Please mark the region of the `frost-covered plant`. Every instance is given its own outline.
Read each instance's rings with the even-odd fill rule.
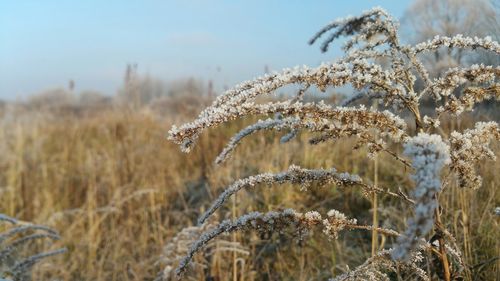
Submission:
[[[213,230],[215,226],[211,224],[206,223],[201,225],[188,227],[184,228],[171,239],[164,247],[160,259],[157,263],[163,267],[163,270],[160,272],[155,280],[159,281],[164,280],[175,280],[175,268],[179,263],[180,261],[184,260],[193,242],[197,241],[200,235],[205,232]],[[220,239],[216,241],[215,240],[205,244],[205,252],[204,259],[200,262],[194,262],[190,263],[197,269],[203,269],[207,266],[203,262],[210,258],[218,252],[229,252],[249,255],[249,251],[238,242],[233,242],[226,239]]]
[[[379,193],[388,194],[404,201],[414,210],[414,218],[409,218],[406,230],[400,232],[368,225],[358,225],[356,221],[335,210],[324,216],[315,211],[302,213],[292,210],[250,213],[234,220],[227,220],[202,234],[193,243],[177,269],[179,275],[186,271],[190,261],[207,243],[223,233],[251,229],[259,231],[279,231],[293,227],[297,236],[301,237],[314,227],[320,227],[329,239],[337,239],[341,230],[363,229],[397,237],[392,249],[386,249],[372,256],[366,263],[334,280],[388,280],[388,274],[408,270],[421,279],[429,279],[428,271],[421,268],[425,250],[440,259],[444,280],[450,280],[452,267],[449,258],[463,265],[459,251],[440,217],[438,196],[445,186],[441,171],[445,167],[458,176],[458,182],[461,187],[477,188],[482,184],[473,166],[474,161],[487,157],[494,159],[494,155],[487,145],[492,139],[500,140],[497,122],[477,123],[475,128],[453,133],[448,138],[439,128],[441,119],[448,115],[458,116],[465,111],[471,111],[478,102],[500,98],[500,89],[498,81],[500,70],[499,66],[473,65],[469,67],[449,69],[442,77],[430,77],[419,56],[442,48],[483,49],[496,55],[500,54],[500,45],[489,38],[465,37],[459,34],[453,37],[437,37],[413,46],[402,44],[398,38],[398,23],[382,8],[375,8],[360,15],[334,21],[319,31],[311,40],[311,44],[326,36],[321,48],[325,52],[334,40],[340,37],[348,37],[343,48],[346,54],[335,62],[324,63],[317,67],[296,67],[245,82],[222,94],[192,122],[170,129],[168,138],[181,146],[182,151],[189,152],[202,132],[206,129],[218,126],[232,120],[256,116],[268,116],[236,134],[215,160],[218,165],[227,160],[244,138],[263,130],[284,132],[281,142],[290,141],[301,132],[313,134],[310,145],[349,137],[356,140],[355,148],[366,146],[369,157],[379,153],[386,153],[407,167],[415,186],[410,198],[401,192],[365,183],[359,176],[331,168],[314,170],[292,166],[286,171],[277,174],[265,173],[238,180],[227,188],[198,220],[201,225],[225,203],[229,197],[243,189],[254,189],[256,185],[290,183],[305,186],[310,184],[361,187],[365,195]],[[340,105],[328,104],[322,102],[304,102],[304,96],[311,86],[323,91],[332,87],[340,87],[351,84],[354,94]],[[270,101],[258,103],[256,98],[268,95],[287,85],[300,85],[300,92],[285,101]],[[422,116],[423,99],[434,100],[435,105],[426,116]],[[348,106],[374,100],[388,109],[382,110],[362,105]],[[404,146],[404,155],[399,155],[397,146]],[[425,242],[433,230],[435,232],[432,241]]]
[[[398,239],[398,244],[392,253],[392,257],[397,260],[409,258],[411,250],[415,249],[419,242],[419,238],[423,236],[431,231],[434,223],[434,214],[438,206],[437,202],[435,198],[442,188],[440,178],[440,172],[444,165],[449,164],[450,160],[449,153],[449,147],[444,143],[439,135],[430,135],[425,133],[421,133],[410,139],[405,145],[404,153],[412,158],[412,166],[415,170],[412,178],[416,184],[413,196],[415,199],[415,217],[410,219],[408,228],[403,236]]]
[[[463,133],[453,132],[450,137],[450,144],[452,149],[451,158],[452,162],[451,169],[457,173],[459,180],[461,186],[476,189],[480,187],[482,183],[482,179],[478,174],[477,176],[473,165],[479,160],[487,157],[495,161],[496,157],[492,150],[487,146],[493,138],[500,142],[500,129],[497,122],[477,122],[474,129],[466,129]]]
[[[58,249],[40,253],[32,254],[28,254],[23,249],[32,245],[39,240],[59,240],[60,236],[57,232],[46,226],[23,222],[0,213],[0,222],[4,230],[0,232],[0,280],[24,281],[31,280],[31,270],[34,265],[43,259],[66,252],[65,248]]]

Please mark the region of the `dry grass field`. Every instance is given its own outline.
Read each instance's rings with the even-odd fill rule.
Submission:
[[[367,161],[365,149],[353,150],[349,140],[310,146],[305,135],[283,145],[269,132],[259,133],[247,140],[230,161],[215,170],[213,162],[225,143],[242,125],[240,120],[222,129],[212,130],[202,135],[200,142],[191,154],[184,154],[164,137],[171,125],[190,120],[205,102],[198,96],[199,106],[183,99],[164,101],[162,105],[137,107],[112,105],[74,107],[70,106],[32,107],[21,105],[4,107],[0,120],[0,194],[2,201],[0,212],[25,220],[47,225],[59,231],[63,239],[52,244],[44,243],[47,248],[68,247],[66,254],[41,261],[33,272],[36,280],[153,280],[170,262],[168,257],[161,259],[164,246],[184,227],[195,224],[198,217],[224,186],[239,178],[260,172],[281,171],[293,163],[306,167],[336,166],[339,171],[350,171],[366,178],[378,177],[379,185],[410,191],[412,183],[403,172],[405,167],[391,158],[380,155],[375,176],[373,161]],[[370,233],[351,231],[343,234],[343,239],[329,241],[317,235],[298,243],[286,234],[277,234],[270,237],[234,234],[213,245],[204,255],[196,258],[202,263],[187,276],[187,280],[311,280],[311,276],[322,279],[345,271],[361,263],[369,256],[371,244]],[[448,187],[439,198],[443,208],[443,220],[456,238],[470,272],[463,273],[466,280],[500,280],[500,217],[493,212],[500,202],[500,162],[485,161],[479,165],[485,183],[478,191]],[[305,207],[322,210],[333,207],[362,222],[372,223],[372,201],[362,196],[357,188],[339,190],[335,186],[318,188],[313,186],[306,192],[291,184],[274,187],[256,187],[253,191],[240,194],[219,216],[233,217],[251,210],[267,210],[291,207],[301,210]],[[379,225],[402,230],[410,211],[399,202],[382,196],[378,203]],[[450,118],[443,127],[444,132],[471,127],[473,117],[469,115],[460,121]],[[484,115],[478,110],[473,119],[492,119],[492,115]],[[494,142],[492,146],[498,155],[500,144]],[[381,248],[388,242],[382,237],[378,243]]]
[[[380,6],[319,26],[308,42],[324,53],[338,47],[342,52],[332,51],[316,62],[272,72],[266,64],[264,75],[232,86],[225,83],[255,68],[244,60],[281,65],[290,52],[299,61],[310,55],[288,47],[291,41],[270,27],[289,25],[283,34],[298,36],[300,30],[291,24],[301,23],[303,30],[317,14],[302,13],[303,8],[283,0],[281,10],[262,2],[256,11],[281,13],[267,20],[241,3],[181,3],[121,3],[103,7],[96,1],[91,8],[49,3],[42,6],[14,5],[7,9],[6,47],[0,52],[8,62],[1,64],[2,82],[0,108],[0,281],[64,280],[147,281],[188,280],[198,281],[349,280],[500,281],[500,160],[500,87],[499,0],[411,0],[405,12],[394,4],[400,22]],[[29,89],[64,79],[68,78],[67,88],[58,88],[14,100],[14,94],[27,94]],[[129,55],[135,62],[127,63],[121,86],[118,77],[118,67]],[[100,19],[89,25],[86,12],[98,10]],[[290,21],[288,8],[293,5],[301,15]],[[360,3],[333,3],[338,11]],[[260,45],[282,48],[275,55]],[[57,46],[41,44],[44,40],[56,42]],[[72,26],[65,42],[65,26]],[[187,32],[198,25],[203,32]],[[86,89],[96,87],[110,95]],[[271,57],[254,60],[264,53]],[[257,17],[262,27],[254,26]],[[217,18],[208,15],[217,10]]]

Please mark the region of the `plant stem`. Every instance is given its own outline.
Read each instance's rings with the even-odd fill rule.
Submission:
[[[373,212],[372,225],[373,223],[372,237],[371,250],[372,256],[376,255],[378,246],[378,235],[377,231],[378,223],[378,215],[377,210],[378,206],[377,197],[377,193],[373,191]],[[375,156],[374,163],[374,186],[377,187],[378,183],[378,158],[379,157]]]
[[[232,279],[233,281],[237,281],[237,258],[236,253],[237,252],[233,251],[232,258],[233,266],[232,275]],[[232,199],[232,215],[234,221],[237,217],[236,210],[236,194],[234,195]],[[236,241],[236,233],[234,232],[232,236],[232,242],[235,243]]]
[[[449,281],[451,280],[450,273],[449,264],[446,252],[445,243],[444,239],[443,234],[444,233],[440,217],[439,206],[435,211],[435,231],[437,232],[439,239],[438,237],[439,245],[439,250],[441,258],[443,269],[444,279],[445,281]]]

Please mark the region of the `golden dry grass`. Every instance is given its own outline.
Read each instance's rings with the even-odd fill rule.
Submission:
[[[353,151],[349,140],[310,147],[305,136],[283,145],[270,133],[260,133],[245,141],[232,158],[220,167],[211,164],[226,142],[243,124],[236,122],[225,128],[206,132],[192,154],[182,154],[177,146],[165,140],[165,133],[172,124],[189,120],[192,114],[161,114],[149,108],[106,107],[96,111],[75,112],[71,110],[49,111],[24,111],[2,116],[0,132],[0,189],[1,199],[0,212],[25,220],[48,225],[60,231],[63,239],[55,245],[68,247],[68,254],[43,261],[34,272],[37,278],[56,278],[62,280],[153,280],[163,265],[157,262],[163,245],[182,228],[194,224],[197,217],[225,185],[238,178],[260,172],[283,170],[292,163],[308,167],[335,167],[340,171],[348,171],[373,179],[373,162],[366,159],[364,150]],[[239,234],[228,238],[240,242],[252,254],[246,255],[217,251],[207,259],[207,268],[192,273],[193,280],[232,280],[234,273],[239,280],[302,280],[323,279],[346,270],[346,264],[352,267],[363,262],[370,253],[371,241],[370,233],[350,232],[337,241],[328,241],[319,234],[298,244],[288,236],[260,237]],[[488,161],[477,166],[484,178],[484,186],[478,191],[449,188],[442,194],[443,221],[456,237],[473,272],[465,278],[476,280],[498,280],[500,273],[500,219],[493,214],[494,207],[500,205],[500,163]],[[227,218],[251,210],[267,210],[290,207],[303,211],[311,209],[321,210],[333,207],[362,222],[371,223],[371,201],[362,196],[359,189],[314,188],[302,192],[297,187],[286,185],[273,187],[258,187],[252,191],[243,193],[219,215]],[[405,175],[403,166],[382,154],[379,159],[378,176],[380,185],[392,188],[400,186],[407,192],[411,189],[411,182]],[[379,225],[403,230],[409,210],[390,198],[380,197],[378,205]],[[444,130],[467,128],[471,122],[450,120]],[[380,247],[387,247],[389,241],[380,238]],[[494,144],[495,151],[500,152],[500,145]],[[233,263],[238,265],[237,271],[232,270]]]

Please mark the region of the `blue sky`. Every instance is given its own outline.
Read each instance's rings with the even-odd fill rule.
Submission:
[[[328,0],[317,1],[282,0],[224,1],[193,0],[175,1],[116,1],[112,0],[62,1],[14,1],[0,0],[0,99],[22,98],[49,88],[65,87],[71,78],[76,82],[76,91],[97,90],[107,94],[114,94],[122,82],[127,63],[137,63],[139,72],[166,81],[189,77],[207,80],[212,78],[217,90],[263,74],[265,64],[272,70],[304,64],[313,65],[332,59],[339,54],[337,45],[328,54],[322,54],[317,46],[307,46],[307,40],[322,26],[335,18],[358,14],[374,6],[381,6],[399,19],[411,1]]]

